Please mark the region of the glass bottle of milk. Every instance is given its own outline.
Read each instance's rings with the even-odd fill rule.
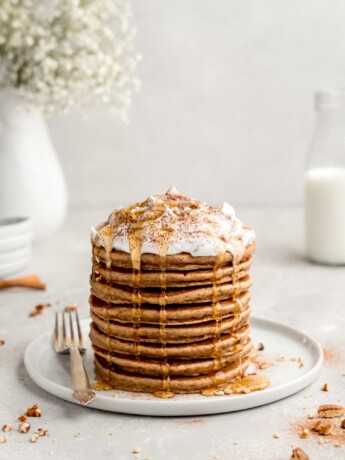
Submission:
[[[306,247],[309,258],[316,262],[330,264],[345,264],[345,90],[336,90],[332,91],[323,91],[315,93],[315,104],[317,112],[316,128],[308,162],[305,183],[305,213],[306,235]]]

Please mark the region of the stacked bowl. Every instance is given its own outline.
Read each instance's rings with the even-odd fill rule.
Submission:
[[[33,234],[32,225],[32,219],[25,217],[14,217],[12,218],[0,219],[0,278],[14,273],[21,270],[29,261],[31,257],[31,246]]]

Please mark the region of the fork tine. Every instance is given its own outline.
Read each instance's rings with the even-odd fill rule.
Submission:
[[[61,349],[61,336],[59,332],[59,315],[57,311],[55,314],[55,339],[54,346],[56,351],[60,351]]]
[[[64,349],[67,350],[65,349],[69,348],[67,332],[66,321],[65,315],[66,314],[62,313],[63,325],[62,323],[63,333],[63,341]]]
[[[70,330],[71,344],[74,345],[76,344],[76,339],[75,337],[73,323],[72,318],[72,314],[70,311],[69,314]]]
[[[85,348],[84,341],[81,329],[79,317],[77,310],[75,313],[76,317],[77,329],[78,330],[79,346],[80,351],[85,351]]]

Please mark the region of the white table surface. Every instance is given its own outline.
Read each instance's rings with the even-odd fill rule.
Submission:
[[[16,427],[16,417],[37,401],[44,415],[40,420],[31,419],[33,427],[43,427],[49,429],[49,437],[41,438],[34,444],[29,443],[28,436],[14,431],[6,435],[8,443],[0,445],[0,459],[45,459],[49,458],[70,459],[138,459],[167,460],[288,459],[293,447],[302,447],[312,459],[345,459],[345,447],[334,447],[334,441],[321,446],[313,439],[300,439],[297,432],[290,429],[290,425],[315,411],[318,405],[325,403],[345,404],[345,314],[345,267],[330,267],[314,265],[306,261],[303,251],[303,217],[300,209],[263,209],[238,209],[238,214],[243,221],[255,227],[257,234],[257,250],[252,271],[254,279],[252,308],[254,314],[274,319],[299,328],[313,336],[335,356],[325,363],[319,377],[311,386],[289,398],[263,407],[235,413],[201,417],[173,418],[159,418],[124,415],[93,410],[68,403],[47,394],[32,382],[23,365],[24,350],[32,339],[53,326],[54,310],[64,307],[68,303],[79,303],[81,318],[88,317],[88,280],[91,256],[89,240],[89,227],[107,217],[108,210],[72,210],[61,232],[54,238],[35,247],[32,261],[23,274],[38,273],[47,284],[47,290],[42,292],[29,291],[18,288],[0,292],[0,337],[7,342],[0,349],[0,424],[9,423]],[[39,302],[51,302],[53,307],[40,316],[31,318],[27,315]],[[327,381],[330,385],[330,392],[324,392],[319,389]],[[140,446],[141,454],[134,457],[131,450]],[[282,435],[278,440],[272,437],[277,431]]]

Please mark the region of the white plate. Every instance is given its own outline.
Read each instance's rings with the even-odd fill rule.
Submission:
[[[259,371],[270,379],[271,385],[265,390],[248,394],[205,397],[201,395],[176,395],[173,399],[163,400],[147,394],[114,390],[107,392],[97,392],[97,396],[88,407],[110,411],[131,414],[158,416],[193,416],[197,415],[222,413],[246,409],[266,404],[290,396],[308,385],[316,378],[322,364],[323,356],[321,347],[311,338],[302,332],[279,323],[260,318],[252,317],[251,322],[251,336],[255,344],[263,341],[265,348],[265,352],[259,352],[259,356],[274,364],[263,371]],[[41,388],[54,395],[68,401],[73,402],[69,364],[69,355],[56,355],[52,347],[52,332],[47,332],[40,336],[30,343],[26,350],[24,360],[26,368],[32,378]],[[91,380],[94,381],[93,364],[93,356],[89,340],[87,340],[87,350],[85,358],[85,364]],[[86,338],[88,334],[90,320],[84,320],[81,325]],[[302,358],[304,362],[304,367],[299,367],[296,358]],[[286,358],[282,363],[278,358],[282,355]]]

